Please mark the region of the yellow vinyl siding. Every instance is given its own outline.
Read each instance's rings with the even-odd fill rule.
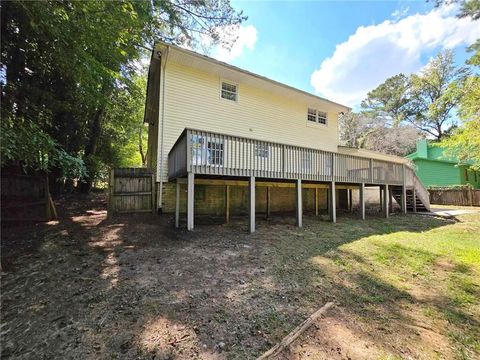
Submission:
[[[185,127],[252,138],[261,140],[301,146],[336,152],[338,144],[338,132],[337,115],[344,109],[334,104],[319,100],[306,102],[291,99],[286,96],[277,95],[231,79],[171,62],[167,62],[165,73],[165,113],[164,124],[163,179],[167,178],[167,169],[168,153]],[[222,79],[238,84],[238,97],[237,102],[221,98],[220,93]],[[327,125],[311,123],[307,123],[307,107],[312,107],[328,113]]]

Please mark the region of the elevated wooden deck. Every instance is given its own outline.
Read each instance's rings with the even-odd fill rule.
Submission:
[[[335,193],[335,183],[357,184],[362,195],[364,187],[374,185],[384,187],[385,195],[389,194],[389,186],[401,192],[401,207],[407,212],[407,192],[413,196],[415,204],[417,197],[428,211],[429,207],[428,192],[422,185],[411,168],[405,164],[349,155],[302,147],[192,129],[185,129],[168,154],[168,176],[171,181],[181,178],[187,177],[188,188],[187,207],[187,229],[193,229],[193,204],[194,176],[199,175],[211,177],[240,178],[248,178],[250,182],[250,202],[254,204],[250,211],[254,211],[255,178],[273,180],[296,181],[298,190],[297,195],[301,198],[301,181],[329,183],[331,192]],[[335,197],[331,196],[331,218],[335,222]],[[297,223],[301,226],[301,201],[297,207],[298,218]],[[254,215],[250,225],[250,231],[254,231]],[[388,202],[393,196],[384,196],[388,207]],[[177,226],[178,224],[178,205],[177,207]]]

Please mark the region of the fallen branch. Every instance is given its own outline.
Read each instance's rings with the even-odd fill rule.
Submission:
[[[276,345],[256,359],[259,360],[267,359],[272,356],[277,355],[285,349],[294,341],[306,330],[322,315],[335,304],[332,302],[328,302],[322,307],[305,320],[302,324],[297,327],[285,337],[284,337],[282,341]]]

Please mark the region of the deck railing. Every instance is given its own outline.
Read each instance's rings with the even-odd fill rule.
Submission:
[[[252,176],[275,179],[298,179],[316,181],[334,181],[352,183],[403,185],[405,179],[406,186],[415,186],[416,176],[412,170],[402,164],[302,147],[283,144],[192,129],[185,129],[169,153],[168,167],[168,175],[170,179],[186,175],[187,171],[198,174],[226,176]]]

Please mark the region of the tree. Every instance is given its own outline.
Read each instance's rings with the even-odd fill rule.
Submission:
[[[131,120],[128,116],[115,118],[108,113],[115,111],[116,96],[123,92],[138,93],[139,85],[135,80],[136,72],[135,65],[154,41],[160,39],[176,43],[188,43],[192,46],[199,42],[200,36],[212,38],[212,44],[231,45],[235,39],[231,30],[245,19],[242,13],[234,11],[227,0],[208,1],[186,0],[171,0],[107,2],[89,0],[85,1],[47,1],[41,2],[19,1],[1,2],[2,120],[7,120],[13,126],[28,129],[34,126],[52,139],[58,147],[71,156],[82,158],[87,168],[84,178],[83,190],[88,191],[97,173],[97,168],[112,163],[113,154],[104,150],[109,141],[107,135],[115,132],[113,122],[121,129],[128,127]],[[49,169],[54,177],[64,177],[64,169],[51,163]],[[121,146],[111,146],[112,152],[120,151]],[[18,148],[25,139],[18,138],[18,144],[11,145]],[[2,143],[6,140],[2,133]]]
[[[371,116],[383,118],[385,122],[389,122],[394,126],[401,124],[409,124],[417,129],[427,136],[433,137],[439,141],[456,124],[452,119],[452,110],[461,102],[457,89],[465,80],[469,73],[468,67],[458,67],[454,65],[453,51],[445,50],[432,59],[419,74],[412,74],[409,78],[402,74],[391,77],[375,89],[368,93],[367,98],[362,103],[363,110]]]
[[[403,74],[399,74],[389,78],[375,89],[369,92],[366,99],[362,101],[361,105],[363,112],[371,117],[381,117],[391,125],[397,125],[412,115],[410,107],[408,106],[410,102],[409,89],[410,85],[408,77]]]
[[[457,87],[462,85],[468,74],[468,69],[462,66],[460,67],[455,66],[453,52],[449,50],[445,50],[432,59],[423,70],[418,74],[412,74],[410,79],[411,99],[410,106],[412,115],[404,119],[422,131],[434,137],[439,141],[444,135],[444,133],[450,131],[455,124],[451,117],[453,109],[460,103],[460,99]]]
[[[340,140],[346,146],[365,149],[400,156],[404,156],[414,151],[416,145],[416,141],[421,137],[420,133],[412,126],[408,125],[390,126],[381,117],[373,118],[364,113],[348,113],[340,118]]]
[[[444,147],[447,156],[458,158],[459,163],[465,163],[467,160],[474,163],[470,166],[476,170],[480,170],[480,77],[477,71],[467,77],[463,82],[452,86],[452,92],[455,92],[459,100],[458,105],[458,116],[462,122],[460,126],[453,131],[452,135],[442,140],[438,145]],[[470,17],[474,20],[480,19],[480,0],[471,0],[469,1],[461,1],[460,13],[457,15],[459,18]],[[467,49],[475,54],[467,60],[467,64],[473,67],[480,67],[480,38]]]

